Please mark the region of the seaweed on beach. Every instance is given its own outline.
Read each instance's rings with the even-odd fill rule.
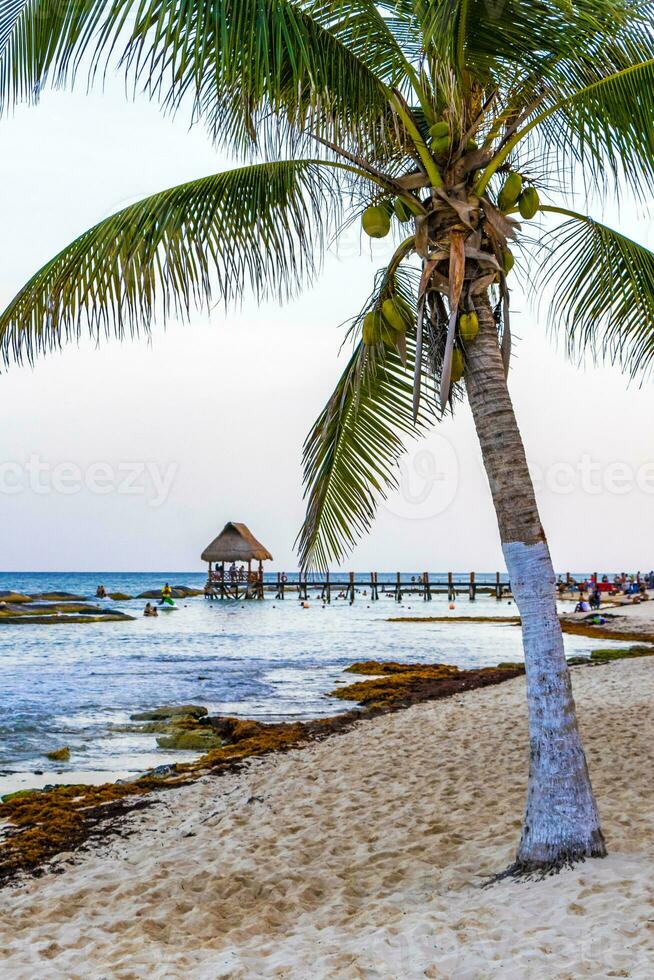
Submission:
[[[586,621],[580,622],[562,618],[561,627],[563,632],[572,635],[578,635],[598,639],[602,639],[640,643],[654,643],[654,633],[650,631],[629,629],[622,629],[620,623],[610,624],[596,624]]]
[[[101,836],[110,822],[115,825],[116,818],[149,805],[153,801],[144,799],[145,794],[162,787],[163,781],[155,777],[146,777],[130,783],[109,783],[98,786],[78,785],[61,785],[48,790],[17,794],[0,805],[0,818],[8,823],[3,829],[4,838],[0,846],[0,883],[5,883],[21,872],[41,873],[45,863],[60,854],[77,850],[93,837]]]
[[[396,663],[369,661],[352,665],[347,670],[354,673],[373,675],[369,679],[338,688],[330,694],[341,699],[357,701],[365,706],[376,706],[387,710],[407,706],[414,703],[451,696],[463,691],[498,683],[523,673],[525,669],[520,665],[510,665],[469,670],[461,670],[453,665],[437,664],[433,665],[413,664],[404,665]]]
[[[374,679],[339,689],[333,695],[359,701],[361,706],[331,717],[305,722],[266,724],[246,719],[227,717],[196,717],[197,731],[211,729],[225,743],[195,761],[169,767],[166,774],[152,773],[132,782],[110,783],[97,786],[59,786],[48,790],[21,793],[0,804],[0,820],[5,821],[4,838],[0,843],[0,884],[7,883],[22,873],[43,874],[52,860],[64,853],[74,852],[110,834],[129,831],[122,818],[131,812],[157,803],[155,792],[179,787],[209,773],[216,776],[236,771],[251,758],[282,752],[350,730],[356,723],[383,713],[393,712],[419,702],[452,696],[473,688],[500,683],[520,674],[520,670],[492,668],[466,671],[447,665],[389,664],[369,663],[351,665],[350,671],[366,673],[370,668],[385,674],[385,689],[376,688],[372,697],[370,684],[376,685]],[[191,717],[187,714],[179,718],[186,731],[191,730]]]

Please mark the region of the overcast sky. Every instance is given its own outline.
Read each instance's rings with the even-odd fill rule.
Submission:
[[[338,325],[361,307],[387,246],[360,255],[358,234],[352,234],[341,254],[329,256],[321,282],[285,308],[246,302],[242,311],[155,329],[153,341],[76,347],[0,376],[0,403],[3,422],[0,446],[1,570],[201,570],[200,552],[228,520],[245,521],[275,555],[274,569],[295,569],[293,543],[303,516],[300,459],[303,439],[333,388],[345,362]],[[654,456],[652,387],[630,387],[617,371],[570,365],[551,340],[517,287],[514,293],[516,348],[510,383],[555,563],[559,571],[642,568],[654,566]],[[85,228],[143,195],[223,168],[228,162],[215,153],[200,127],[189,132],[184,120],[164,119],[153,104],[126,101],[118,82],[101,95],[47,93],[38,108],[24,108],[0,123],[0,302],[4,306],[31,274]],[[345,565],[361,570],[493,570],[503,567],[494,513],[468,408],[464,406],[429,437],[412,446],[403,467],[401,491],[382,505],[373,530]],[[604,215],[628,234],[654,245],[635,207],[627,200]]]

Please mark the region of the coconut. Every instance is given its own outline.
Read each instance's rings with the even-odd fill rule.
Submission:
[[[512,269],[515,263],[515,258],[512,252],[507,248],[502,251],[502,263],[505,274],[508,275]]]
[[[508,176],[498,196],[498,205],[501,211],[506,211],[515,206],[521,193],[523,180],[521,175],[515,172],[511,172]]]
[[[370,206],[363,212],[362,219],[363,230],[371,237],[376,238],[382,238],[387,236],[390,230],[390,217],[385,207],[381,206]]]
[[[394,297],[385,300],[381,309],[384,320],[386,324],[398,333],[404,333],[407,327],[414,317],[413,309],[399,297]]]
[[[451,383],[456,383],[460,381],[464,374],[464,370],[465,366],[463,354],[457,347],[452,351],[451,370]]]
[[[438,139],[450,136],[450,127],[448,122],[444,120],[441,120],[430,127],[429,133],[433,139]]]
[[[459,333],[462,340],[466,343],[470,343],[474,341],[479,331],[479,323],[477,314],[474,312],[464,313],[460,316],[459,323]]]
[[[520,213],[523,218],[528,220],[534,218],[540,207],[540,202],[538,193],[535,187],[529,186],[521,194],[518,203]]]
[[[414,217],[407,203],[400,198],[396,198],[394,205],[394,212],[397,218],[402,222],[408,222]]]
[[[384,326],[384,322],[379,310],[367,312],[363,322],[363,341],[366,346],[371,346],[380,342],[382,338],[382,330]]]
[[[442,156],[449,155],[451,148],[451,141],[449,135],[437,138],[432,141],[432,150],[436,156]]]
[[[471,152],[476,151],[479,147],[477,141],[471,138],[467,142],[465,148],[466,152]]]

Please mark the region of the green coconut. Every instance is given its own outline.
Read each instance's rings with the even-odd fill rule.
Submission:
[[[382,238],[387,236],[390,230],[390,217],[387,210],[384,206],[370,206],[363,212],[362,219],[362,226],[366,234],[373,238]]]
[[[502,251],[502,263],[505,274],[508,275],[511,271],[515,263],[515,258],[512,252],[507,248]]]
[[[465,366],[463,354],[458,348],[455,348],[452,353],[451,368],[451,383],[456,383],[460,381],[464,374],[464,370]]]
[[[464,313],[460,316],[459,323],[459,333],[462,339],[466,344],[474,341],[479,331],[479,323],[477,314],[474,312]]]
[[[479,147],[477,141],[473,139],[469,139],[465,146],[466,152],[471,152],[476,151]]]
[[[540,207],[540,201],[538,193],[535,187],[529,186],[521,194],[518,201],[518,205],[520,213],[523,218],[528,220],[534,218]]]
[[[385,325],[383,318],[379,310],[367,312],[363,322],[363,341],[366,346],[371,346],[380,342],[382,338],[382,331]]]
[[[451,141],[449,135],[437,138],[432,141],[432,150],[436,156],[444,156],[450,153],[451,147]]]
[[[429,133],[433,139],[438,139],[450,136],[450,127],[448,122],[444,120],[441,120],[430,127]]]
[[[407,327],[414,318],[414,313],[410,306],[399,297],[387,298],[382,305],[381,311],[386,324],[398,333],[404,333]]]
[[[511,172],[508,176],[498,196],[498,205],[501,211],[506,211],[514,207],[517,202],[522,190],[523,179],[521,175],[515,172]]]
[[[397,218],[402,222],[408,222],[413,219],[413,214],[407,203],[400,198],[396,198],[394,205],[394,212]]]

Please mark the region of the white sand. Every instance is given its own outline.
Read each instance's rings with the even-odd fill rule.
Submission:
[[[498,871],[511,862],[519,833],[525,785],[526,743],[524,691],[522,679],[363,723],[357,730],[291,753],[254,762],[241,774],[212,779],[165,795],[156,808],[131,818],[139,832],[80,858],[62,875],[51,875],[0,894],[0,977],[5,978],[311,978],[503,978],[652,977],[654,973],[653,658],[574,670],[574,681],[588,754],[611,855],[538,883],[505,882],[482,891],[481,875]]]

